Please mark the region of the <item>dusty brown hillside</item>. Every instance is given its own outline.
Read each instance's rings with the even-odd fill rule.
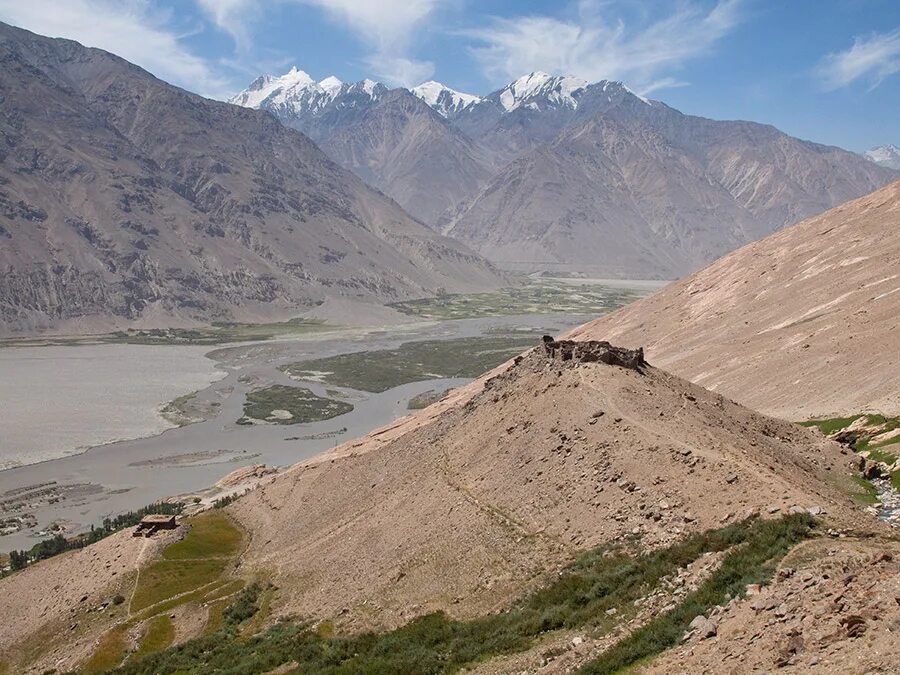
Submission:
[[[875,410],[895,415],[900,409],[900,181],[742,248],[689,277],[645,299],[572,331],[573,339],[605,339],[627,345],[644,345],[652,363],[766,413],[793,420]]]
[[[651,366],[636,369],[597,362],[560,361],[538,347],[478,391],[477,384],[416,418],[293,468],[236,503],[232,511],[253,535],[242,570],[271,574],[281,590],[276,612],[336,617],[365,624],[391,625],[432,609],[445,609],[456,615],[470,615],[499,607],[582,549],[625,537],[636,537],[648,548],[670,542],[689,532],[715,527],[753,511],[786,513],[793,506],[822,508],[837,521],[860,518],[840,488],[849,475],[850,459],[839,446],[798,427],[767,418]],[[601,345],[589,345],[594,354],[608,353]]]

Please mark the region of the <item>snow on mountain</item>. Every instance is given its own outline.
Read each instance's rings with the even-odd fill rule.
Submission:
[[[900,170],[900,148],[892,144],[885,145],[876,147],[864,153],[864,156],[877,164],[896,170]]]
[[[229,99],[230,103],[252,108],[266,109],[286,118],[296,117],[309,113],[316,113],[343,96],[350,93],[355,101],[362,94],[365,98],[374,101],[387,89],[381,84],[368,79],[354,84],[344,83],[334,75],[317,82],[305,72],[294,67],[286,74],[281,76],[263,75],[251,84],[248,88]]]
[[[300,87],[301,88],[314,84],[313,79],[305,72],[294,67],[289,72],[282,76],[262,75],[244,90],[228,100],[228,102],[250,108],[259,108],[267,98],[275,94]]]
[[[435,81],[428,81],[415,87],[410,90],[414,95],[421,99],[445,118],[457,113],[476,102],[481,101],[480,97],[457,91]]]
[[[538,71],[519,78],[499,91],[499,101],[505,111],[510,112],[520,107],[524,106],[539,110],[541,102],[558,107],[576,108],[580,97],[588,84],[585,80],[569,76],[552,76],[544,72]]]
[[[574,76],[553,76],[540,70],[521,77],[485,98],[455,90],[437,81],[425,82],[408,90],[445,118],[452,119],[482,103],[490,103],[503,114],[522,108],[534,110],[576,109],[580,100],[588,90],[600,89],[611,99],[620,89],[634,94],[620,82],[603,81],[593,84]],[[285,117],[296,117],[311,113],[316,114],[334,101],[338,107],[357,107],[365,104],[366,100],[377,101],[389,88],[368,78],[354,84],[347,84],[332,75],[316,83],[307,73],[294,67],[283,76],[263,75],[243,91],[231,98],[229,102],[247,107],[267,109]],[[342,98],[348,94],[354,94],[346,101]]]

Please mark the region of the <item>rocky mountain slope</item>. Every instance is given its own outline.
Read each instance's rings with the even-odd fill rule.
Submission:
[[[294,71],[281,78],[263,77],[231,101],[269,110],[285,123],[307,132],[337,161],[388,194],[423,221],[468,244],[504,266],[528,270],[582,271],[601,276],[674,278],[694,270],[741,245],[880,187],[900,174],[848,151],[792,138],[769,126],[747,122],[720,122],[682,114],[660,102],[643,99],[618,82],[589,83],[576,78],[533,72],[482,98],[460,93],[432,81],[410,91],[434,111],[432,118],[414,106],[406,89],[391,92],[369,81],[330,89]]]
[[[477,99],[431,82],[410,91],[401,88],[390,90],[382,84],[367,80],[352,84],[341,83],[334,77],[316,83],[308,74],[295,68],[282,77],[263,76],[230,100],[233,104],[270,111],[285,124],[310,136],[330,157],[397,201],[409,213],[426,223],[433,224],[449,209],[466,196],[477,191],[490,175],[491,159],[466,136],[450,126],[445,117]]]
[[[594,84],[586,89],[576,108],[555,115],[571,118],[549,142],[522,130],[535,123],[538,112],[521,107],[513,111],[528,120],[507,130],[509,116],[500,117],[501,123],[487,132],[485,142],[525,149],[531,141],[535,146],[495,174],[478,195],[456,210],[444,230],[502,264],[531,268],[575,268],[598,275],[678,277],[741,245],[883,185],[897,174],[861,161],[853,153],[792,138],[772,127],[748,122],[721,122],[685,115],[658,102],[645,101],[618,85],[599,92]]]
[[[894,415],[900,411],[900,342],[900,239],[896,236],[900,217],[900,182],[895,182],[869,195],[845,204],[740,249],[691,276],[629,306],[575,330],[575,339],[608,339],[625,344],[644,345],[651,360],[681,376],[759,410],[793,420],[858,413],[868,409]]]
[[[210,601],[160,606],[177,644],[205,633],[220,593],[241,580],[264,579],[274,583],[256,630],[298,614],[328,635],[352,636],[360,629],[397,627],[438,609],[458,619],[492,616],[528,592],[547,587],[584,551],[630,542],[643,552],[658,551],[689,536],[761,514],[768,519],[795,512],[817,514],[825,523],[814,549],[800,549],[785,561],[771,587],[715,608],[687,638],[698,648],[663,653],[661,663],[706,665],[725,654],[772,666],[790,636],[805,635],[808,652],[793,639],[784,662],[805,666],[817,652],[824,664],[842,673],[851,663],[891,663],[898,644],[884,634],[896,617],[891,556],[899,552],[877,520],[850,499],[855,462],[846,448],[808,429],[763,416],[646,363],[642,351],[617,348],[603,342],[546,342],[422,411],[273,476],[268,474],[226,510],[250,533],[248,545],[223,578],[197,595]],[[111,605],[116,593],[127,599],[147,566],[178,565],[177,556],[160,563],[161,547],[186,535],[183,529],[143,543],[122,532],[76,553],[40,562],[0,582],[0,607],[21,617],[0,631],[0,649],[25,672],[75,668],[107,649],[119,660],[146,640],[149,613],[130,613],[135,601]],[[563,672],[588,662],[647,621],[679,604],[723,563],[722,554],[696,554],[698,559],[638,598],[636,613],[620,621],[609,611],[593,626],[553,630],[477,666],[478,673]],[[854,637],[868,626],[881,648],[874,651]],[[204,652],[233,637],[218,632],[199,644]],[[39,590],[57,584],[64,590],[46,599]],[[763,641],[746,633],[746,625],[759,630],[766,621]],[[184,657],[203,660],[195,642]],[[276,661],[251,672],[270,672]],[[835,595],[835,579],[847,590]],[[704,643],[720,629],[723,638]]]
[[[0,173],[0,331],[56,329],[94,330],[126,325],[190,324],[212,320],[289,319],[330,298],[383,302],[453,290],[488,288],[501,282],[495,271],[473,252],[411,220],[401,208],[328,159],[309,139],[261,112],[204,99],[171,86],[115,56],[68,41],[44,38],[10,26],[0,26],[0,78],[2,151]]]
[[[426,223],[434,223],[464,196],[477,191],[490,175],[491,158],[466,136],[455,129],[424,101],[403,89],[395,89],[386,93],[376,102],[360,111],[352,121],[346,121],[320,140],[321,147],[335,160],[393,198],[409,213]]]

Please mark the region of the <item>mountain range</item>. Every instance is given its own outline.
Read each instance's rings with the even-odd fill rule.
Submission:
[[[136,66],[106,52],[0,24],[0,215],[0,331],[58,329],[88,332],[129,325],[188,325],[215,320],[279,320],[294,317],[330,299],[371,303],[434,295],[443,291],[483,290],[503,283],[496,271],[471,250],[413,220],[394,202],[333,162],[304,135],[283,125],[266,113],[206,99],[164,83]],[[356,94],[354,87],[346,87],[345,98]]]
[[[748,242],[882,186],[900,174],[849,151],[793,138],[768,125],[739,121],[717,121],[683,114],[661,102],[638,96],[619,81],[588,82],[577,78],[533,72],[483,97],[462,93],[435,82],[393,90],[370,80],[348,85],[333,77],[317,82],[296,68],[282,78],[263,76],[230,101],[272,112],[287,125],[307,133],[332,158],[390,196],[421,221],[469,245],[501,266],[517,269],[589,272],[601,276],[677,278]]]

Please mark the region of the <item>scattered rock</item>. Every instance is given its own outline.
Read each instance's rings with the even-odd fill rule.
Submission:
[[[705,639],[713,637],[717,634],[717,626],[715,622],[702,615],[698,615],[691,622],[689,626],[691,630],[701,639]]]
[[[867,624],[864,618],[859,615],[855,614],[853,615],[849,615],[841,618],[840,625],[845,628],[847,636],[851,638],[859,637],[865,633],[867,629]]]

